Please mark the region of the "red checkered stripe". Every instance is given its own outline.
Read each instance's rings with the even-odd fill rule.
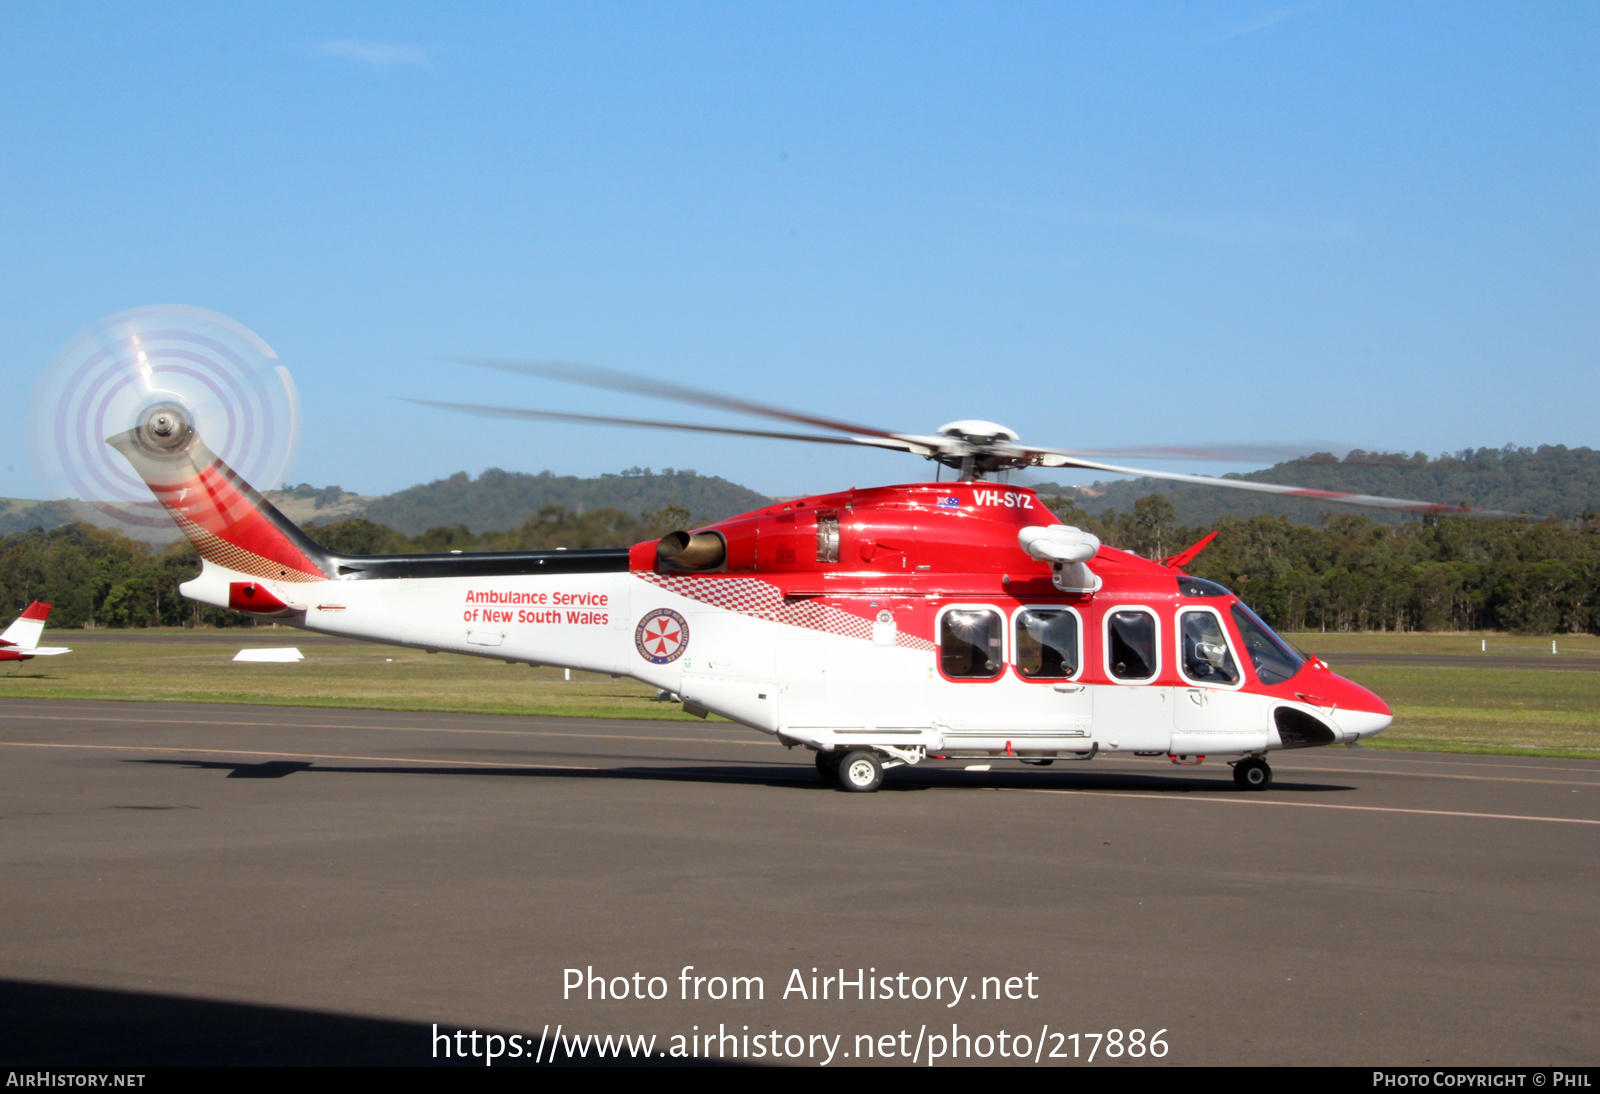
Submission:
[[[250,576],[286,582],[309,583],[326,579],[289,567],[226,541],[200,526],[169,506],[169,513],[180,529],[189,539],[201,557],[233,571]]]
[[[683,597],[749,617],[869,641],[873,638],[873,624],[871,620],[819,602],[814,599],[787,600],[776,586],[762,580],[743,578],[717,578],[640,572],[640,577]],[[896,646],[927,652],[935,650],[934,643],[897,630]]]

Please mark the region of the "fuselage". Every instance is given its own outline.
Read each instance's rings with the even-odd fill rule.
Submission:
[[[299,542],[304,565],[243,574],[216,551],[183,593],[205,602],[249,610],[315,631],[414,647],[629,676],[680,696],[689,711],[716,713],[782,740],[826,751],[868,747],[905,757],[1087,758],[1101,752],[1226,757],[1353,741],[1386,728],[1392,715],[1381,698],[1288,647],[1227,589],[1121,551],[1101,546],[1087,565],[1100,584],[1093,592],[1064,592],[1051,566],[1018,545],[1021,530],[1060,523],[1031,490],[971,482],[873,488],[783,502],[667,540],[615,551],[380,557],[334,556]],[[271,536],[257,528],[256,556]]]

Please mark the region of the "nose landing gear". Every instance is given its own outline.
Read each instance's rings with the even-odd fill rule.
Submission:
[[[1270,766],[1260,757],[1250,757],[1233,764],[1233,777],[1237,787],[1242,790],[1263,791],[1271,786],[1273,776]]]

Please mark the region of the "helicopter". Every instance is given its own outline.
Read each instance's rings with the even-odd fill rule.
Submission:
[[[956,473],[955,479],[839,491],[785,501],[627,548],[450,554],[350,555],[327,550],[283,515],[206,445],[182,399],[157,393],[130,428],[107,438],[195,547],[203,569],[179,590],[190,599],[325,634],[629,677],[680,698],[685,712],[718,715],[813,753],[818,773],[847,792],[875,792],[889,770],[942,760],[1041,766],[1114,755],[1164,758],[1177,765],[1225,762],[1242,791],[1267,790],[1273,751],[1353,743],[1388,728],[1393,712],[1380,697],[1288,644],[1228,588],[1183,572],[1216,533],[1172,557],[1153,560],[1114,548],[1057,518],[1032,488],[996,482],[994,475],[1025,467],[1082,468],[1430,514],[1495,515],[1471,508],[1133,468],[1094,460],[1082,451],[1033,446],[997,422],[957,420],[930,434],[897,433],[591,366],[517,359],[451,358],[466,363],[804,424],[826,432],[800,433],[419,400],[431,406],[477,415],[716,433],[814,443],[861,445],[918,455]]]

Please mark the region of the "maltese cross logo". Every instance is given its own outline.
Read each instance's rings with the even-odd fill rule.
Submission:
[[[658,609],[645,615],[636,628],[636,648],[642,658],[655,664],[666,664],[676,660],[686,649],[689,639],[689,627],[683,616],[671,609]]]

